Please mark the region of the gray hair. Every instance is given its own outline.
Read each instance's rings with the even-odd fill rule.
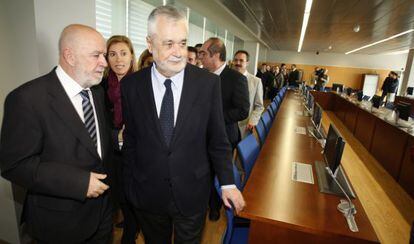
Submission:
[[[150,38],[154,33],[155,35],[155,24],[157,16],[164,16],[168,18],[169,20],[177,22],[178,21],[182,20],[186,20],[186,16],[179,10],[173,6],[169,5],[164,5],[166,6],[160,6],[154,9],[150,14],[148,18],[147,29],[148,34],[147,34]]]

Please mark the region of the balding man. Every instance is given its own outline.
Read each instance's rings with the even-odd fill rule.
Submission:
[[[39,243],[110,243],[112,226],[111,213],[111,206],[108,195],[111,151],[110,130],[104,110],[104,95],[101,87],[96,85],[100,83],[104,70],[107,65],[105,58],[106,47],[103,37],[91,27],[80,25],[69,25],[62,31],[59,42],[59,65],[49,73],[26,83],[11,92],[6,98],[0,145],[0,163],[2,176],[14,183],[23,186],[27,191],[22,220],[27,224],[30,235]]]

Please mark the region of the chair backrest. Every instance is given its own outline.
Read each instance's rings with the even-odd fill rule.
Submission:
[[[261,119],[265,127],[267,134],[270,130],[270,129],[272,122],[270,115],[268,111],[267,111],[262,115]]]
[[[230,244],[233,232],[234,220],[234,214],[232,209],[226,209],[225,212],[227,219],[227,227],[225,232],[224,235],[222,243],[225,244]],[[237,167],[233,164],[233,173],[236,187],[241,191],[242,190],[241,185],[240,174],[238,171]],[[220,185],[217,176],[214,179],[214,183],[216,190],[221,198],[222,195],[221,187]]]
[[[275,116],[275,114],[271,106],[268,106],[267,109],[266,109],[269,114],[271,118],[271,120],[273,120]]]
[[[243,184],[244,186],[251,172],[255,162],[258,156],[260,151],[260,147],[256,139],[253,134],[250,134],[243,139],[243,140],[238,143],[237,147],[238,157],[243,167],[245,172],[245,176]]]
[[[262,120],[259,120],[259,121],[255,128],[259,138],[260,144],[263,145],[267,135],[266,130],[265,128]]]
[[[275,98],[275,102],[276,100],[278,104],[280,104],[282,99],[280,98],[282,97],[276,96]]]
[[[273,101],[270,105],[271,108],[273,112],[274,116],[275,117],[277,113],[278,109],[278,103],[275,101]]]

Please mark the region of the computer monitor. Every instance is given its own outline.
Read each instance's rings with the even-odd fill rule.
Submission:
[[[364,96],[363,95],[363,91],[357,91],[356,96],[357,94],[357,100],[361,102],[362,101]]]
[[[336,92],[337,91],[341,93],[343,92],[343,84],[333,83],[332,86],[332,91]]]
[[[363,95],[362,100],[365,101],[369,101],[371,97],[367,95]]]
[[[342,138],[334,127],[333,125],[330,125],[326,139],[325,147],[323,152],[324,158],[328,166],[334,174],[335,175],[336,175],[338,167],[340,163],[345,143]]]
[[[318,103],[314,102],[313,110],[312,121],[312,122],[317,130],[319,131],[322,115],[322,109],[319,105]]]
[[[413,95],[414,91],[414,87],[407,87],[407,95]]]
[[[373,107],[378,108],[382,105],[382,97],[377,95],[374,95],[371,100],[372,104]]]
[[[335,127],[331,123],[328,133],[323,153],[324,159],[325,162],[316,161],[315,164],[316,174],[317,172],[318,186],[319,190],[324,193],[333,194],[342,196],[346,196],[345,195],[339,186],[337,182],[338,182],[349,197],[354,198],[356,197],[354,192],[340,164],[345,144],[345,142],[338,132]]]
[[[314,102],[314,98],[312,94],[309,92],[307,99],[306,106],[309,111],[312,111]]]
[[[345,89],[346,94],[349,96],[352,94],[353,90],[353,89],[348,87],[348,88]]]
[[[396,108],[399,113],[399,117],[400,119],[408,121],[409,117],[410,117],[411,105],[411,104],[400,101],[396,104]]]

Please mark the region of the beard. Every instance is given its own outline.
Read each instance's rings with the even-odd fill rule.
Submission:
[[[167,60],[163,61],[156,61],[157,67],[162,75],[171,77],[180,72],[184,69],[187,63],[187,62],[186,58],[182,56],[181,58],[172,57]]]

